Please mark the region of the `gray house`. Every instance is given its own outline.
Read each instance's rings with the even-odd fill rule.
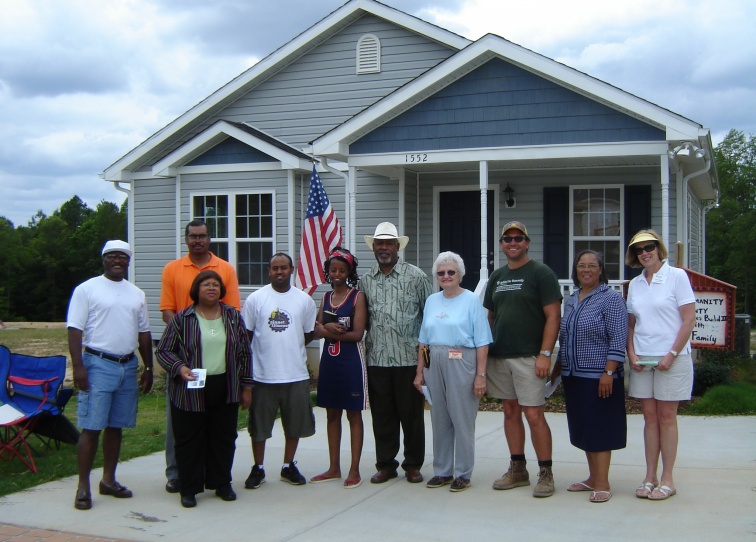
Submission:
[[[351,0],[192,108],[104,170],[101,178],[129,191],[129,237],[136,249],[131,278],[147,293],[155,333],[163,330],[158,310],[162,266],[183,253],[182,226],[192,218],[204,218],[212,227],[213,251],[236,265],[243,297],[266,282],[266,261],[277,250],[297,256],[313,158],[344,231],[345,243],[361,259],[361,273],[375,261],[362,240],[380,221],[391,221],[412,240],[402,257],[428,271],[438,251],[453,250],[463,255],[468,272],[464,286],[480,290],[491,271],[504,261],[497,244],[500,225],[515,218],[529,226],[532,256],[551,265],[569,292],[570,261],[576,252],[588,246],[604,253],[610,278],[615,285],[632,276],[623,263],[624,247],[635,230],[651,226],[661,233],[676,259],[684,266],[704,273],[705,212],[718,200],[718,185],[709,130],[693,121],[495,35],[487,35],[474,42],[373,0]]]

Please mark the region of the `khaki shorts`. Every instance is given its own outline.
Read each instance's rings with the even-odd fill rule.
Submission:
[[[544,390],[546,379],[537,377],[535,373],[535,357],[531,356],[516,358],[502,358],[489,356],[487,363],[487,395],[499,399],[517,399],[520,405],[526,407],[542,406],[546,402]]]
[[[629,396],[641,399],[647,399],[651,398],[663,401],[675,401],[690,400],[693,386],[693,366],[691,354],[681,354],[676,358],[669,371],[659,371],[650,366],[645,366],[641,372],[630,369]],[[640,361],[659,361],[663,357],[639,356]]]
[[[299,382],[276,384],[255,383],[252,404],[249,409],[248,430],[252,440],[257,442],[266,440],[272,436],[272,431],[279,408],[281,412],[281,421],[286,438],[303,438],[311,436],[315,433],[315,421],[309,391],[309,379]]]

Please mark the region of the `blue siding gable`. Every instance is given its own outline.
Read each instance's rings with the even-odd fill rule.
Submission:
[[[350,154],[473,148],[634,141],[665,141],[664,131],[556,84],[501,59],[493,59],[350,145]]]
[[[232,137],[229,137],[200,156],[188,163],[189,166],[208,165],[250,163],[270,162],[274,162],[278,160]]]

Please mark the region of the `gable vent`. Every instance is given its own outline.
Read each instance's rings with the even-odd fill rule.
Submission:
[[[367,34],[360,38],[357,44],[357,74],[374,73],[380,72],[381,68],[380,63],[380,41],[375,35]]]

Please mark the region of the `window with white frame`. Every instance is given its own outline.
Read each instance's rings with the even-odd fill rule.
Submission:
[[[624,194],[622,186],[572,186],[571,191],[571,216],[570,231],[572,242],[570,261],[581,251],[587,249],[594,250],[602,254],[607,275],[610,280],[618,280],[623,278],[624,268],[624,253],[622,249],[622,234],[624,221],[623,210],[623,198]]]
[[[192,194],[192,218],[206,221],[212,239],[210,251],[235,265],[240,286],[261,286],[266,283],[268,263],[274,252],[274,192],[260,192],[255,193],[221,194]]]

